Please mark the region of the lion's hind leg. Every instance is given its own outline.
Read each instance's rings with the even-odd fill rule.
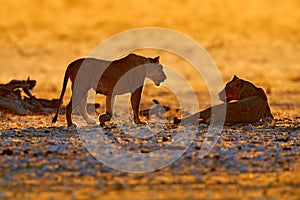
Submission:
[[[71,118],[72,110],[72,97],[66,107],[66,112],[67,126],[69,127],[73,125],[74,125],[72,121],[72,116]]]
[[[79,105],[78,110],[81,115],[85,120],[87,124],[91,125],[95,125],[97,123],[96,120],[95,120],[88,114],[86,109],[87,101],[87,94],[83,96],[82,100],[81,100]]]
[[[73,92],[70,100],[66,107],[66,116],[68,127],[72,126],[72,125],[76,126],[77,125],[73,124],[71,115],[72,115],[73,110],[78,107],[78,110],[81,115],[86,121],[89,120],[90,116],[88,115],[86,110],[87,94],[86,89],[79,89],[74,91],[72,85],[72,88]],[[91,122],[91,121],[92,120],[88,121]]]

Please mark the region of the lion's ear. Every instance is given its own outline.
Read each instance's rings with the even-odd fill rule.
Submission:
[[[234,74],[233,80],[238,80],[239,78],[235,75]]]
[[[241,80],[237,78],[235,82],[235,84],[238,88],[242,88],[242,84]]]
[[[154,63],[159,63],[159,61],[160,57],[158,56],[153,59]]]

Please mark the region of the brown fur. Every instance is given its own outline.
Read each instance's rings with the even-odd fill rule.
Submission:
[[[197,121],[208,123],[212,120],[216,123],[221,122],[225,119],[224,124],[247,123],[252,123],[257,122],[264,117],[273,119],[265,92],[260,88],[258,88],[250,82],[240,79],[235,75],[232,80],[226,84],[225,88],[219,93],[219,99],[225,103],[223,104],[217,105],[195,114],[189,117],[181,119],[174,118],[174,123],[181,123],[199,122]],[[212,112],[217,114],[211,117]],[[235,102],[231,101],[235,100]],[[226,116],[223,115],[226,114]]]
[[[139,118],[139,106],[144,82],[145,78],[149,78],[151,80],[158,86],[166,79],[166,77],[159,62],[159,57],[153,58],[148,58],[134,54],[129,54],[128,56],[114,61],[108,61],[91,58],[85,58],[76,60],[69,65],[65,73],[64,81],[59,104],[60,105],[65,92],[68,79],[70,78],[72,85],[72,96],[70,101],[66,107],[66,117],[68,126],[74,125],[71,118],[72,108],[72,104],[74,108],[79,106],[79,111],[88,124],[92,124],[97,123],[89,117],[86,111],[87,93],[90,88],[94,89],[97,94],[102,94],[106,96],[106,113],[99,116],[99,120],[101,124],[111,119],[113,112],[114,96],[131,92],[131,103],[134,115],[134,122],[139,125],[141,122]],[[59,106],[58,106],[56,114],[51,122],[56,122],[58,114]]]

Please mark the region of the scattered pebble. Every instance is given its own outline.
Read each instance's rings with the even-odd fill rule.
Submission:
[[[8,155],[9,156],[13,155],[13,150],[9,149],[4,149],[0,155]]]
[[[51,125],[45,126],[39,120],[34,127],[29,122],[25,128],[19,126],[7,128],[2,128],[0,137],[1,141],[0,150],[1,169],[6,171],[5,175],[0,179],[0,183],[7,185],[17,180],[39,180],[43,179],[57,181],[64,177],[77,179],[83,177],[92,177],[98,180],[98,187],[105,187],[128,188],[131,183],[108,184],[109,182],[116,183],[113,178],[109,179],[110,175],[113,174],[120,179],[125,180],[130,179],[130,173],[122,173],[102,163],[93,153],[97,153],[97,149],[102,148],[101,152],[111,158],[111,162],[121,161],[130,167],[131,163],[125,157],[109,150],[112,144],[114,148],[132,152],[139,153],[136,159],[141,160],[142,156],[161,149],[167,148],[170,152],[187,148],[179,159],[162,169],[163,174],[173,177],[177,177],[178,183],[185,183],[185,179],[178,179],[183,174],[189,177],[194,181],[200,183],[205,182],[208,176],[224,171],[229,174],[244,173],[261,173],[292,169],[294,162],[299,154],[300,146],[298,121],[277,121],[275,125],[261,123],[223,127],[220,135],[213,134],[220,128],[210,129],[211,133],[207,133],[208,125],[201,124],[196,128],[190,127],[163,125],[151,123],[147,125],[137,127],[125,121],[121,124],[111,123],[102,129],[98,126],[93,128],[93,133],[84,135],[77,132],[75,127],[68,128],[65,126],[55,127]],[[140,181],[150,180],[167,184],[169,180],[160,179],[159,171],[152,173],[153,177],[142,174],[133,179]],[[201,155],[204,149],[209,147],[209,144],[215,145],[209,150],[209,154]],[[178,145],[171,144],[174,140],[178,140]],[[88,143],[91,149],[86,149]],[[208,146],[204,146],[205,142]]]

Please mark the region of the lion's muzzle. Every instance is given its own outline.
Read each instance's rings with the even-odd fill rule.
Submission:
[[[160,84],[166,80],[166,76],[161,79],[155,81],[154,83],[156,86],[160,86]]]

